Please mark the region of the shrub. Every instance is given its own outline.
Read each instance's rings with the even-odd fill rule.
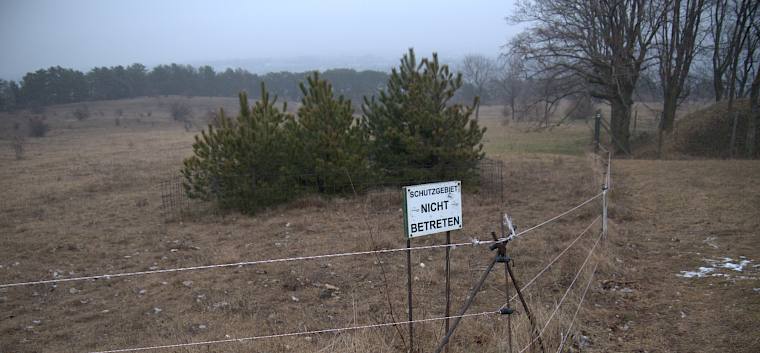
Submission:
[[[87,105],[82,105],[78,107],[72,112],[72,113],[75,118],[79,121],[82,121],[90,117],[90,111]]]
[[[182,122],[184,127],[186,131],[190,131],[193,126],[191,119],[191,108],[185,104],[180,102],[173,102],[170,107],[170,114],[175,121]]]
[[[335,98],[331,84],[320,78],[318,73],[314,72],[307,80],[307,85],[301,82],[300,87],[303,94],[302,103],[298,110],[298,118],[294,133],[298,151],[299,170],[308,175],[303,181],[308,185],[314,185],[318,192],[350,192],[352,180],[364,180],[368,174],[367,137],[365,129],[354,120],[351,102],[342,96]]]
[[[233,120],[220,113],[218,129],[210,126],[195,137],[192,156],[184,161],[182,172],[184,180],[183,185],[188,197],[206,200],[216,200],[222,208],[236,209],[248,213],[291,199],[296,195],[297,183],[295,179],[287,176],[293,175],[293,144],[285,127],[294,125],[292,116],[285,113],[285,105],[281,111],[275,107],[276,98],[271,99],[263,84],[261,88],[261,99],[250,107],[246,93],[239,94],[240,114]]]
[[[12,142],[12,149],[14,150],[14,154],[17,161],[23,159],[25,143],[25,139],[21,136],[17,135],[18,136],[14,136],[14,138]]]
[[[208,110],[204,116],[205,125],[209,126],[208,125],[216,127],[220,127],[220,122],[219,118],[222,114],[223,116],[223,111],[217,112],[213,110]]]
[[[45,113],[47,109],[45,106],[41,105],[35,105],[30,108],[31,113],[36,114],[45,114]]]
[[[182,122],[186,122],[190,118],[191,112],[190,107],[183,103],[179,102],[173,102],[170,107],[170,114],[173,120]]]
[[[46,123],[44,115],[43,117],[33,117],[29,118],[28,122],[29,134],[30,137],[44,137],[49,130],[49,125]]]
[[[392,70],[387,89],[381,92],[378,99],[365,99],[363,120],[370,136],[370,159],[386,175],[403,180],[417,180],[470,179],[474,174],[478,161],[484,157],[482,141],[485,132],[471,116],[478,103],[476,98],[471,106],[450,103],[451,99],[462,85],[461,73],[454,75],[446,65],[440,65],[436,53],[431,59],[423,59],[418,65],[412,49],[402,58],[400,68]]]
[[[450,102],[462,84],[461,75],[450,73],[448,67],[439,63],[436,55],[417,64],[411,50],[402,60],[401,68],[392,72],[387,91],[381,92],[378,100],[365,98],[364,115],[359,122],[354,119],[350,100],[334,96],[332,86],[315,73],[300,85],[303,97],[297,120],[286,112],[286,105],[278,109],[262,83],[260,100],[250,107],[246,93],[239,94],[240,111],[236,119],[227,118],[222,110],[212,124],[195,136],[192,156],[184,160],[182,170],[184,190],[190,198],[217,201],[220,207],[239,210],[247,213],[290,200],[302,192],[312,189],[318,192],[351,192],[352,181],[358,184],[395,184],[412,181],[459,179],[466,182],[475,180],[478,161],[484,157],[482,141],[485,130],[470,118],[477,104],[477,98],[470,107]],[[172,116],[181,122],[185,115],[181,104],[175,102],[172,106]],[[379,172],[380,179],[366,180],[374,172]]]
[[[733,113],[728,109],[728,104],[725,100],[699,110],[689,113],[677,121],[671,142],[675,150],[683,154],[688,155],[715,158],[727,158],[731,157],[730,148],[730,141],[733,128],[733,114],[737,114],[738,116],[736,131],[736,151],[745,151],[748,122],[751,110],[749,99],[739,99],[734,102]]]

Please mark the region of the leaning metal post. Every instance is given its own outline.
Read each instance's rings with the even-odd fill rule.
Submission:
[[[497,256],[500,261],[505,263],[506,270],[516,290],[517,294],[529,320],[533,334],[535,335],[542,353],[546,352],[540,333],[537,329],[536,323],[534,318],[520,289],[519,285],[515,277],[510,264],[511,258],[506,253],[506,244],[508,240],[503,241],[498,241],[491,246],[492,249],[498,249],[498,253]],[[501,310],[505,314],[511,314],[513,311],[509,310]],[[495,233],[492,233],[492,237],[497,241]],[[534,341],[531,341],[530,347],[532,347]]]
[[[517,282],[514,275],[508,259],[506,265],[508,273],[510,277],[515,288],[522,305],[525,310],[527,316],[528,316],[532,331],[536,336],[540,348],[542,353],[546,352],[540,333],[537,329],[536,325],[535,320],[528,307],[527,303],[524,298]],[[532,340],[530,346],[532,346],[533,342]]]
[[[453,322],[450,328],[447,332],[445,336],[439,344],[434,353],[441,353],[448,343],[450,339],[460,322],[463,316],[467,311],[473,302],[477,294],[484,283],[488,275],[491,271],[499,258],[499,254],[496,254],[491,261],[479,280],[474,287],[472,287],[468,295],[465,303],[460,310]]]

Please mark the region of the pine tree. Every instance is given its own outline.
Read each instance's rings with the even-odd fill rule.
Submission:
[[[216,200],[222,208],[230,208],[249,213],[287,200],[297,195],[296,180],[293,176],[291,138],[285,127],[292,124],[293,117],[285,112],[286,107],[283,103],[282,111],[275,106],[277,98],[271,99],[263,84],[261,88],[261,98],[253,106],[249,106],[247,96],[245,92],[239,94],[240,112],[236,120],[228,119],[221,110],[218,128],[208,125],[208,132],[202,131],[200,136],[196,136],[193,146],[194,155],[184,161],[182,173],[184,177],[183,185],[189,197],[207,200]]]
[[[473,176],[478,161],[484,157],[482,141],[485,130],[470,118],[477,104],[477,97],[471,106],[450,103],[451,99],[462,84],[461,74],[452,74],[447,65],[441,65],[436,54],[430,59],[424,59],[418,64],[412,49],[402,58],[400,68],[393,68],[386,91],[381,91],[378,98],[366,99],[362,107],[364,114],[363,121],[370,136],[370,158],[383,173],[399,180],[438,180],[459,178],[465,180]]]
[[[335,98],[331,84],[321,78],[315,71],[307,80],[307,84],[299,83],[303,95],[302,104],[299,108],[297,124],[295,132],[299,153],[300,169],[308,176],[304,178],[304,182],[317,188],[317,192],[350,192],[352,183],[360,184],[368,174],[367,143],[365,130],[354,118],[351,102],[342,96]]]

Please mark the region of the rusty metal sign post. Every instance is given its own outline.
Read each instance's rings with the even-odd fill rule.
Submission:
[[[446,241],[444,265],[445,277],[445,329],[449,331],[450,301],[450,256],[451,230],[462,229],[462,214],[461,181],[450,181],[409,186],[403,187],[404,199],[403,206],[407,253],[407,292],[408,314],[409,348],[410,353],[414,351],[413,298],[413,281],[411,251],[411,239],[417,237],[446,232]]]

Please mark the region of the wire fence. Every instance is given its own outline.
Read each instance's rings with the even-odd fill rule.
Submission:
[[[91,275],[67,278],[42,279],[22,282],[0,284],[0,288],[20,287],[33,285],[48,284],[93,280],[106,280],[129,277],[206,270],[222,268],[236,268],[240,267],[289,262],[335,258],[342,257],[392,253],[447,248],[455,248],[465,246],[489,245],[498,242],[510,241],[551,223],[579,209],[583,206],[600,197],[602,194],[598,194],[553,217],[519,232],[511,234],[509,237],[496,240],[482,240],[472,236],[471,241],[448,244],[442,244],[384,249],[315,255],[244,261],[228,263],[214,264],[153,270]],[[596,218],[589,227],[597,222],[600,217]]]
[[[530,342],[518,352],[524,352],[538,341],[556,317],[557,312],[564,303],[601,242],[607,235],[607,196],[612,184],[611,171],[612,154],[607,151],[605,158],[598,158],[602,161],[603,181],[602,191],[570,208],[544,220],[519,232],[515,232],[508,216],[504,217],[505,226],[511,229],[509,235],[498,239],[482,240],[474,237],[468,242],[348,252],[254,260],[143,271],[122,272],[65,278],[42,279],[11,283],[0,284],[0,288],[8,288],[78,281],[107,280],[119,278],[238,267],[354,256],[392,253],[467,246],[493,245],[505,244],[511,241],[518,240],[527,234],[567,216],[600,198],[602,202],[601,214],[595,218],[561,251],[554,257],[526,283],[519,288],[523,291],[527,290],[561,258],[567,254],[601,219],[602,229],[564,293],[536,335],[532,336]],[[229,343],[237,343],[276,338],[333,333],[389,327],[417,323],[427,323],[451,319],[504,314],[503,310],[518,294],[507,298],[507,302],[494,310],[443,316],[413,320],[387,322],[310,330],[304,330],[244,337],[124,348],[97,351],[92,353],[112,353],[184,348]],[[503,202],[503,163],[487,160],[479,165],[478,172],[479,183],[481,192]],[[191,206],[192,201],[187,198],[181,184],[181,177],[175,177],[160,184],[162,208],[167,214],[179,213]],[[589,278],[570,321],[565,326],[556,352],[562,351],[572,333],[573,327],[597,269],[597,262],[590,272]],[[363,191],[379,187],[398,186],[398,180],[392,184],[365,184],[371,186]]]
[[[475,317],[499,314],[499,311],[487,311],[483,312],[431,318],[392,322],[353,326],[305,331],[298,331],[285,333],[235,338],[231,338],[216,340],[172,344],[153,346],[149,346],[111,350],[88,352],[89,353],[116,353],[145,351],[162,349],[183,348],[198,346],[206,346],[225,343],[241,343],[259,340],[268,339],[320,334],[333,333],[379,328],[394,326],[406,325],[410,323],[427,323],[441,321],[448,319]]]
[[[484,316],[503,314],[502,310],[507,304],[503,304],[496,310],[413,320],[390,322],[313,330],[298,331],[245,337],[182,343],[125,348],[110,350],[94,351],[88,353],[116,353],[145,351],[202,346],[231,343],[244,343],[258,340],[343,332],[406,325],[410,323],[428,323],[450,319]],[[523,353],[538,341],[552,321],[591,258],[603,237],[604,233],[600,232],[593,245],[589,250],[585,260],[575,273],[572,281],[557,304],[537,335],[524,347],[518,352]],[[555,257],[528,282],[521,286],[521,291],[526,291],[570,249],[598,222],[601,216],[592,221],[568,246]],[[597,268],[599,263],[595,264],[577,308],[558,348],[557,353],[561,350],[576,318]],[[492,244],[501,241],[481,241],[465,244],[452,244],[447,246],[478,245]],[[508,299],[513,302],[517,297],[517,293]],[[393,251],[399,251],[407,249],[389,249]],[[424,248],[432,247],[418,247],[417,250]]]

